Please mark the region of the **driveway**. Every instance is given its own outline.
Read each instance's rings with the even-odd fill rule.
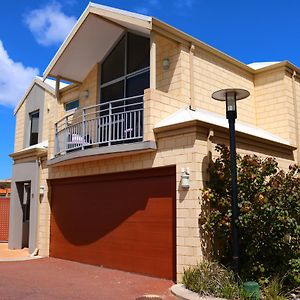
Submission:
[[[52,258],[44,258],[35,260],[14,262],[0,262],[0,300],[24,299],[28,299],[32,300],[37,299],[93,299],[117,300],[136,299],[144,295],[158,295],[164,300],[178,299],[170,294],[169,289],[174,282],[166,280],[114,270]],[[154,298],[146,297],[140,299],[156,299]]]

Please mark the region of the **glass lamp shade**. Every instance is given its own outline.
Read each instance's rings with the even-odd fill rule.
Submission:
[[[231,91],[226,93],[226,111],[228,112],[232,111],[236,111],[236,93]]]
[[[237,115],[237,110],[236,101],[241,100],[248,97],[250,94],[247,90],[241,89],[232,88],[230,89],[225,89],[219,90],[215,92],[212,94],[212,98],[219,101],[226,101],[226,118],[229,119],[236,119]]]

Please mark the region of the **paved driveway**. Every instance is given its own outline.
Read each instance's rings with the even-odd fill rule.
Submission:
[[[136,299],[146,294],[151,294],[158,295],[165,300],[178,299],[169,293],[169,288],[173,283],[167,280],[163,280],[145,276],[88,265],[52,258],[45,258],[35,260],[15,262],[0,262],[0,300],[25,299],[86,299],[84,300],[95,299],[115,300],[122,299]]]

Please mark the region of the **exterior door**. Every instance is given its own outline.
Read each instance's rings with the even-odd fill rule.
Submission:
[[[30,183],[24,183],[23,185],[24,189],[22,206],[23,214],[23,226],[22,243],[22,247],[24,247],[28,248],[29,246],[29,236],[30,216],[30,204],[31,192],[31,188]]]
[[[175,257],[175,192],[176,188],[175,167],[163,168],[106,175],[102,175],[56,180],[51,180],[51,204],[52,208],[50,246],[50,256],[91,264],[124,270],[164,278],[175,279],[176,270]]]
[[[10,202],[10,198],[0,198],[0,242],[6,242],[8,241],[9,217]]]

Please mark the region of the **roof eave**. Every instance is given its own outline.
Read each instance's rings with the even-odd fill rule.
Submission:
[[[173,124],[155,128],[153,130],[155,134],[158,134],[178,129],[196,126],[200,126],[211,129],[220,131],[221,132],[228,132],[228,128],[223,127],[218,125],[199,120],[192,120],[190,121],[183,122],[181,123]],[[293,150],[292,151],[297,149],[298,148],[294,145],[287,144],[272,140],[267,139],[249,134],[244,132],[236,131],[236,135],[251,140],[258,141],[262,143],[274,146],[275,145],[285,149]]]
[[[41,157],[47,155],[48,151],[48,149],[46,148],[33,148],[31,149],[23,150],[13,153],[9,154],[9,156],[15,160],[18,159],[22,159],[32,157]]]
[[[52,69],[59,58],[63,53],[67,46],[71,41],[82,24],[88,15],[90,11],[91,4],[90,2],[76,23],[73,28],[64,41],[48,65],[43,73],[43,78],[44,80],[49,76]]]
[[[190,35],[164,22],[153,17],[152,20],[152,26],[153,30],[155,30],[159,28],[170,34],[171,36],[173,35],[186,42],[187,45],[193,43],[194,45],[199,47],[210,52],[223,59],[248,72],[253,74],[254,70],[245,64],[240,61],[217,49],[209,45]]]
[[[34,86],[36,84],[38,85],[47,91],[51,94],[55,96],[55,90],[49,85],[43,81],[36,77],[35,78],[32,82],[22,98],[19,102],[14,110],[14,115],[16,115],[16,114],[24,102]]]
[[[110,18],[115,17],[120,21],[124,21],[124,18],[128,18],[131,22],[131,23],[144,28],[151,30],[152,28],[152,17],[145,18],[144,20],[140,19],[134,17],[134,15],[139,15],[133,13],[126,15],[117,11],[123,11],[115,9],[115,11],[102,8],[105,6],[95,4],[90,2],[76,23],[73,28],[48,65],[43,73],[43,78],[45,79],[50,76],[55,78],[58,77],[52,74],[51,75],[51,71],[66,49],[71,42],[74,37],[89,14],[93,14],[101,16],[104,18]],[[72,79],[65,79],[72,81]]]

